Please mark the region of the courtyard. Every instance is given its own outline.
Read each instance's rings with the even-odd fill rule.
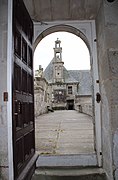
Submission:
[[[35,132],[36,150],[39,155],[67,155],[88,154],[93,154],[95,153],[94,148],[94,130],[92,117],[78,112],[74,110],[59,110],[61,111],[56,111],[48,113],[49,114],[44,114],[35,119]]]

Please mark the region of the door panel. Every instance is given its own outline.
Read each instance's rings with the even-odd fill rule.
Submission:
[[[33,53],[32,48],[33,28],[33,24],[27,11],[22,0],[14,0],[13,7],[13,35],[14,39],[13,41],[14,45],[13,54],[13,66],[14,70],[13,77],[13,146],[14,168],[14,175],[16,180],[20,174],[29,161],[31,159],[35,152],[35,143],[34,137],[35,139],[34,133],[35,135],[34,122],[34,106],[33,85]]]

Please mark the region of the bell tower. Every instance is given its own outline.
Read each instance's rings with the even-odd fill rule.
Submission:
[[[57,40],[55,41],[54,54],[53,69],[53,82],[56,83],[54,82],[59,82],[63,83],[64,82],[63,71],[63,66],[64,62],[62,60],[62,47],[60,46],[61,42],[57,37]]]

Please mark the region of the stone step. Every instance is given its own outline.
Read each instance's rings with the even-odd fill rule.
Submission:
[[[39,167],[57,167],[55,168],[60,167],[87,167],[91,166],[93,167],[97,167],[97,159],[96,154],[81,154],[77,155],[57,155],[59,156],[55,155],[54,156],[46,155],[40,155],[38,158],[36,165],[37,169]]]
[[[72,167],[66,168],[55,168],[51,167],[53,168],[41,168],[36,169],[35,173],[32,178],[32,180],[107,180],[106,177],[105,173],[102,168],[95,168],[91,167],[87,168],[70,168]]]

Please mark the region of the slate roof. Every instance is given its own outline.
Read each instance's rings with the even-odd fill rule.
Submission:
[[[91,95],[92,93],[92,81],[91,74],[89,70],[67,70],[64,66],[64,77],[65,83],[79,83],[79,90],[78,94],[81,95]],[[53,65],[54,57],[52,60],[46,68],[44,72],[44,78],[49,82],[47,83],[52,83],[53,75]]]
[[[68,71],[74,78],[75,79],[79,81],[79,90],[78,94],[81,95],[91,95],[92,93],[92,79],[90,70],[68,70]]]
[[[52,60],[46,68],[43,75],[44,75],[44,76],[49,83],[52,83],[53,75],[53,65],[54,57]],[[78,83],[78,80],[75,79],[69,72],[69,70],[68,72],[64,66],[64,73],[63,71],[64,75],[64,79],[65,83]]]
[[[73,77],[68,70],[66,70],[65,66],[64,69],[64,77],[65,83],[79,83],[78,80]]]
[[[44,71],[43,75],[46,80],[49,82],[47,83],[52,83],[53,75],[53,65],[54,57],[52,60],[48,65]]]

